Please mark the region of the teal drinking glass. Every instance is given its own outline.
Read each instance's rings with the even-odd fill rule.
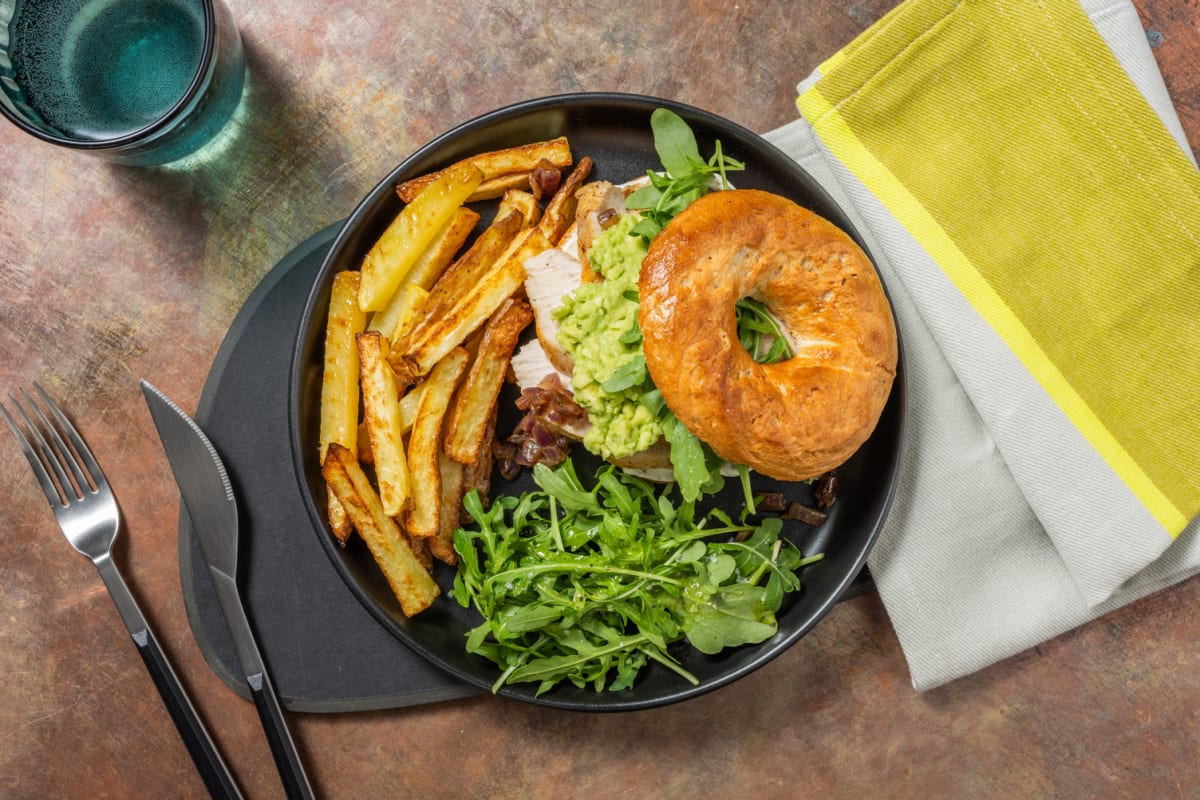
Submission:
[[[231,14],[220,0],[0,0],[0,112],[23,130],[47,142],[101,156],[115,162],[141,166],[165,164],[191,154],[213,139],[231,118],[240,101],[247,71],[239,30]]]

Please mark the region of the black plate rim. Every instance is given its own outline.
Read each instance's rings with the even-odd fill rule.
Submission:
[[[826,191],[801,166],[761,136],[721,116],[687,104],[648,95],[606,92],[579,92],[540,97],[493,110],[451,128],[405,158],[366,195],[345,220],[327,254],[306,301],[289,368],[288,404],[289,428],[295,476],[316,534],[329,559],[349,589],[382,626],[421,656],[464,682],[490,691],[492,679],[460,669],[410,635],[352,576],[342,559],[342,553],[328,529],[324,506],[316,502],[304,479],[306,468],[300,433],[301,374],[309,355],[304,344],[311,339],[315,308],[321,304],[328,274],[338,263],[362,221],[371,215],[376,204],[394,192],[395,183],[417,174],[412,168],[454,141],[499,123],[552,110],[608,107],[648,112],[664,106],[695,122],[700,121],[752,142],[802,178],[806,190],[830,207],[841,210]],[[907,414],[906,372],[902,341],[897,375],[885,414],[893,416],[893,445],[884,483],[877,494],[878,505],[851,565],[824,598],[793,631],[754,646],[759,652],[751,662],[694,686],[680,680],[680,688],[650,697],[628,696],[614,699],[615,692],[591,693],[584,697],[560,697],[554,690],[538,697],[532,684],[505,685],[497,691],[497,695],[544,706],[577,711],[630,711],[652,708],[700,696],[739,679],[774,659],[806,634],[833,608],[861,571],[889,513],[897,488]],[[865,240],[847,219],[838,222],[870,256]],[[485,668],[494,666],[480,658]],[[455,602],[442,597],[439,602]]]

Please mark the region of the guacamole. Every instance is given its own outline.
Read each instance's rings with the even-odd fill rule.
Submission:
[[[638,274],[648,247],[641,237],[628,235],[638,218],[627,214],[597,237],[588,254],[590,265],[605,280],[581,285],[555,313],[560,323],[558,341],[574,360],[573,380],[575,400],[587,411],[592,424],[582,443],[590,451],[608,459],[625,457],[649,448],[661,438],[663,430],[655,412],[641,402],[641,398],[654,388],[645,367],[638,324]]]

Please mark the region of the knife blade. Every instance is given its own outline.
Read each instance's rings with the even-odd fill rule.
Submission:
[[[212,444],[194,420],[155,387],[143,379],[141,388],[180,491],[183,503],[201,547],[219,604],[231,634],[238,660],[254,701],[288,798],[310,798],[314,795],[244,609],[237,583],[237,569],[239,538],[237,502],[224,465]]]

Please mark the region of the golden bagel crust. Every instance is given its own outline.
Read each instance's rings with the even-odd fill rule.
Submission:
[[[860,248],[834,224],[780,196],[757,190],[728,190],[706,194],[674,218],[652,242],[641,269],[639,319],[649,374],[677,418],[721,457],[781,480],[805,480],[843,464],[873,432],[891,390],[898,357],[897,335],[888,302],[874,268]],[[792,340],[795,357],[769,366],[755,363],[738,341],[734,303],[745,296],[760,300],[783,325]]]

